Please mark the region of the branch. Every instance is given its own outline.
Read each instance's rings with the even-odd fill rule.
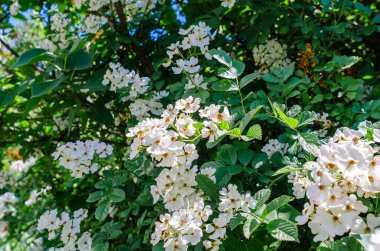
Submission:
[[[6,18],[10,16],[10,13],[5,14],[0,20],[0,23],[4,21]]]
[[[154,70],[153,66],[147,55],[144,51],[142,51],[140,46],[133,43],[131,43],[132,47],[132,48],[135,52],[137,56],[141,60],[144,67],[148,75],[150,76],[153,74]],[[116,12],[120,20],[120,32],[123,34],[130,36],[127,25],[125,15],[123,10],[123,6],[121,2],[116,2],[115,4]]]
[[[113,5],[115,5],[116,11],[118,16],[120,20],[120,27],[122,31],[127,30],[127,27],[125,15],[123,9],[122,3],[121,2],[117,2]]]
[[[14,56],[19,57],[19,54],[15,51],[6,43],[0,38],[0,43],[4,45]]]

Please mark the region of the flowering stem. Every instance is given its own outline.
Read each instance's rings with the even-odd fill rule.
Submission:
[[[241,106],[242,106],[243,114],[245,115],[247,114],[244,103],[244,99],[243,99],[239,84],[238,78],[236,78],[236,83],[238,90],[240,98]]]

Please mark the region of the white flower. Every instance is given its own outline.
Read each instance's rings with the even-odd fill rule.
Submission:
[[[232,8],[234,5],[236,1],[237,0],[222,0],[221,6],[228,8]]]
[[[81,237],[77,240],[78,249],[82,251],[92,251],[92,241],[91,234],[88,232],[84,232]]]
[[[179,110],[182,110],[187,113],[195,113],[200,107],[200,101],[202,101],[198,98],[193,98],[191,95],[189,98],[183,99],[178,100],[175,105],[175,108]]]
[[[12,16],[16,16],[19,12],[20,6],[18,1],[17,0],[15,1],[10,5],[9,10],[9,11]]]
[[[39,218],[38,223],[37,229],[39,230],[43,230],[45,229],[49,231],[49,240],[52,240],[54,237],[55,239],[55,230],[59,228],[60,226],[60,221],[58,217],[57,219],[57,213],[58,213],[56,209],[49,211],[47,211]]]
[[[368,214],[366,220],[366,222],[364,222],[363,218],[359,217],[356,220],[353,227],[352,228],[350,234],[357,234],[355,235],[363,234],[367,234],[374,233],[376,228],[380,226],[380,217],[376,217],[372,214]]]
[[[195,73],[199,71],[200,67],[198,64],[197,66],[198,62],[198,58],[194,57],[191,57],[187,62],[187,59],[184,63],[184,67],[183,67],[185,71],[191,74]]]

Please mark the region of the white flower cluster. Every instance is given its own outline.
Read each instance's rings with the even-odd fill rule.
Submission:
[[[358,215],[367,212],[368,209],[358,197],[371,198],[375,198],[380,191],[380,160],[379,149],[377,145],[380,141],[380,130],[372,129],[372,134],[373,140],[369,140],[365,138],[367,132],[364,128],[357,131],[346,128],[337,131],[327,144],[321,146],[319,155],[316,162],[307,162],[305,165],[305,170],[289,176],[289,180],[293,185],[294,195],[298,198],[302,198],[306,195],[309,201],[305,205],[302,215],[296,219],[300,224],[304,224],[309,221],[308,225],[315,236],[314,241],[332,240],[337,236],[341,236],[350,231],[351,234],[371,233],[375,228],[380,226],[380,219],[369,214],[366,221]]]
[[[103,6],[108,5],[112,3],[119,2],[119,0],[88,0],[88,4],[87,2],[90,11],[97,11],[103,7]]]
[[[155,222],[155,231],[152,235],[151,244],[156,245],[161,239],[165,241],[164,246],[166,251],[177,250],[187,250],[189,244],[194,245],[200,242],[203,235],[202,225],[207,221],[212,212],[211,207],[207,205],[205,205],[203,200],[199,200],[198,202],[195,202],[193,206],[188,209],[181,209],[171,214],[160,215],[160,221]]]
[[[14,213],[16,208],[15,209],[15,204],[19,201],[15,194],[11,192],[6,192],[0,196],[0,219],[4,217],[5,215],[10,213]]]
[[[218,250],[222,240],[226,238],[226,229],[230,221],[237,212],[244,212],[249,213],[252,209],[256,207],[257,201],[253,199],[249,193],[243,195],[238,192],[236,185],[229,184],[227,188],[223,188],[220,192],[220,202],[218,208],[220,214],[210,222],[207,222],[213,212],[210,206],[204,204],[203,198],[199,197],[198,200],[191,205],[173,212],[172,214],[160,215],[160,221],[155,223],[155,231],[152,235],[151,244],[156,245],[160,240],[164,240],[164,246],[166,251],[177,250],[187,250],[189,245],[197,245],[205,234],[209,235],[203,242],[205,249],[210,249],[214,251]]]
[[[231,8],[235,5],[236,1],[237,0],[222,0],[221,6],[227,8]]]
[[[279,142],[277,139],[270,139],[266,145],[260,150],[265,153],[266,153],[269,159],[273,156],[272,155],[276,153],[276,152],[280,152],[283,155],[287,152],[288,144]]]
[[[82,178],[84,174],[95,173],[99,169],[100,165],[96,161],[96,157],[103,159],[111,155],[113,151],[113,146],[100,142],[97,138],[96,140],[86,140],[85,142],[79,141],[73,142],[69,142],[63,145],[59,146],[56,150],[52,155],[55,160],[59,159],[59,164],[67,169],[71,170],[71,176],[77,178]]]
[[[64,247],[60,248],[50,248],[49,251],[73,251],[77,250],[84,251],[91,251],[92,240],[91,236],[89,232],[84,232],[78,240],[78,235],[80,232],[80,225],[83,220],[88,217],[88,211],[82,208],[74,212],[72,219],[67,212],[63,212],[59,218],[57,209],[47,211],[39,217],[37,229],[41,231],[46,229],[49,234],[48,240],[56,239],[57,233],[61,228],[60,239],[64,243]]]
[[[208,59],[212,58],[208,51],[208,47],[213,37],[211,34],[211,28],[204,23],[205,22],[201,22],[197,25],[192,25],[186,30],[181,29],[178,34],[185,36],[183,40],[180,43],[179,41],[170,45],[167,51],[168,58],[168,62],[163,65],[168,68],[173,62],[176,65],[172,67],[174,74],[180,74],[184,71],[188,79],[188,84],[185,85],[185,90],[195,88],[207,89],[207,84],[203,82],[203,76],[198,73],[200,67],[198,58],[190,54],[189,58],[185,58],[185,53],[182,51],[186,51],[192,48],[198,48],[203,55]],[[174,60],[174,56],[178,55],[181,58]]]
[[[92,14],[91,14],[86,17],[85,18],[84,23],[82,29],[85,33],[90,34],[95,34],[99,32],[101,27],[107,20],[104,16],[100,16]]]
[[[51,25],[51,29],[54,33],[55,31],[55,37],[51,40],[55,43],[58,43],[58,47],[63,49],[68,48],[66,47],[70,44],[66,38],[67,32],[67,28],[69,25],[69,20],[67,16],[67,14],[57,13],[51,17],[52,24]]]
[[[257,201],[252,197],[250,193],[240,194],[238,190],[236,185],[229,184],[227,188],[223,188],[220,192],[220,201],[218,207],[219,213],[218,217],[213,219],[213,223],[205,225],[205,230],[209,235],[209,240],[205,240],[203,243],[206,249],[210,249],[214,251],[218,250],[222,240],[227,238],[226,233],[226,228],[229,223],[236,213],[240,212],[249,213],[256,207]]]
[[[162,196],[165,208],[170,212],[160,216],[160,221],[156,222],[155,231],[152,235],[151,244],[156,245],[160,240],[164,241],[165,250],[187,250],[189,245],[195,245],[201,241],[203,236],[207,233],[208,239],[203,242],[206,249],[218,250],[222,239],[226,238],[226,227],[236,212],[249,212],[257,203],[249,194],[241,195],[237,190],[237,186],[231,184],[220,191],[219,211],[222,213],[210,223],[207,223],[209,216],[213,213],[210,206],[203,204],[206,197],[202,191],[195,188],[197,184],[195,177],[199,174],[207,176],[211,181],[216,182],[215,174],[216,169],[208,167],[198,170],[197,166],[192,166],[192,162],[199,157],[195,145],[191,143],[198,138],[208,138],[212,142],[225,132],[219,128],[219,124],[224,121],[228,122],[232,120],[227,108],[220,112],[222,107],[218,105],[211,105],[200,110],[200,99],[190,97],[186,99],[178,100],[174,106],[170,104],[159,119],[146,119],[134,127],[129,129],[127,136],[133,138],[130,157],[133,158],[143,149],[158,162],[157,166],[169,167],[162,170],[156,179],[156,185],[151,185],[151,193],[155,204]],[[196,121],[192,117],[197,111],[201,118],[208,119],[202,122]]]
[[[139,123],[134,127],[129,129],[128,137],[133,138],[131,158],[134,158],[139,152],[141,147],[146,148],[147,153],[159,162],[158,166],[171,167],[176,167],[184,165],[188,165],[194,160],[199,158],[194,144],[184,144],[180,139],[188,139],[192,137],[213,138],[212,142],[225,132],[217,126],[223,121],[229,122],[232,119],[226,107],[220,113],[221,105],[212,105],[200,110],[200,99],[191,97],[179,100],[174,105],[168,105],[167,109],[162,112],[161,119],[147,119]],[[197,121],[192,118],[192,115],[198,111],[199,109],[199,116],[208,120],[201,123],[199,122],[196,127]],[[203,127],[197,130],[197,126]]]
[[[10,5],[9,10],[9,11],[12,16],[16,16],[19,12],[20,6],[18,1],[16,0],[14,0],[12,4]]]
[[[110,68],[104,76],[102,83],[107,86],[109,85],[111,91],[120,92],[124,95],[120,100],[124,102],[128,101],[132,101],[129,107],[131,114],[139,120],[150,117],[150,113],[156,115],[160,115],[163,110],[163,105],[158,101],[165,97],[166,97],[170,94],[165,91],[157,92],[153,91],[153,97],[147,97],[150,99],[143,99],[148,95],[147,91],[149,87],[149,83],[150,79],[147,77],[140,77],[140,75],[134,71],[130,71],[124,68],[120,63],[115,64],[110,62]],[[128,93],[128,96],[125,96],[125,93]]]
[[[37,42],[37,47],[40,48],[44,49],[52,53],[54,53],[56,51],[57,47],[51,40],[48,39],[44,39]]]
[[[259,73],[260,77],[268,73],[270,68],[275,65],[283,68],[295,64],[291,60],[287,58],[287,50],[286,52],[287,47],[285,44],[281,45],[278,41],[274,40],[270,40],[265,44],[257,46],[253,49],[253,53],[255,64],[260,68],[254,72]]]
[[[10,169],[11,172],[27,172],[31,166],[35,165],[36,161],[36,158],[33,157],[25,161],[23,160],[17,160],[12,162],[9,169]]]

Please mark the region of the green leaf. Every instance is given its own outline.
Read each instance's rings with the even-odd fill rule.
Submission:
[[[102,191],[97,191],[92,193],[91,193],[87,199],[86,202],[93,203],[91,202],[95,202],[97,201],[104,197],[104,192]]]
[[[222,160],[227,163],[231,165],[233,165],[236,163],[237,159],[237,153],[235,149],[232,145],[230,145],[226,144],[228,145],[223,145],[218,152],[218,159]]]
[[[299,168],[295,165],[288,165],[282,168],[277,170],[272,176],[276,176],[278,175],[285,174],[298,171],[303,170],[303,168]]]
[[[245,219],[247,218],[245,217],[244,216],[240,214],[237,214],[234,216],[235,217],[231,219],[229,223],[229,226],[231,230],[235,229],[238,225],[242,224]]]
[[[281,80],[277,77],[271,73],[269,73],[265,75],[261,78],[265,81],[270,83],[274,83],[276,84],[281,83]]]
[[[312,104],[317,103],[318,103],[322,101],[323,101],[323,95],[321,94],[319,94],[315,96],[314,97],[311,101],[311,103],[314,103]]]
[[[71,54],[67,57],[66,66],[66,70],[81,70],[89,68],[92,66],[92,59],[91,55],[84,50],[82,49]]]
[[[281,196],[277,198],[276,198],[267,204],[262,214],[263,219],[264,218],[270,213],[276,210],[282,206],[288,203],[289,202],[294,200],[294,198],[290,196],[284,195]]]
[[[243,228],[243,234],[245,238],[249,239],[252,234],[258,227],[261,223],[260,221],[253,216],[252,215],[248,215],[247,217],[247,221],[244,223]]]
[[[244,71],[245,67],[245,64],[243,62],[239,61],[233,61],[232,64],[232,69],[234,69],[235,74],[236,72],[236,77],[240,76]]]
[[[240,89],[241,89],[252,82],[255,79],[260,75],[257,73],[252,73],[250,74],[249,74],[245,76],[241,79],[239,85],[240,83]]]
[[[217,50],[213,49],[209,51],[210,55],[220,63],[226,65],[228,67],[230,67],[232,65],[232,61],[231,59],[226,52],[222,50]]]
[[[126,182],[129,178],[128,176],[124,175],[115,175],[113,178],[112,183],[113,181],[113,186],[119,186]]]
[[[3,107],[5,107],[8,103],[12,102],[18,93],[19,92],[19,88],[17,87],[13,87],[15,88],[12,88],[4,90],[0,90],[0,108]]]
[[[241,136],[241,132],[239,128],[235,128],[225,133],[224,135],[229,135],[235,137],[239,137]]]
[[[229,79],[233,79],[237,78],[237,73],[235,68],[230,68],[222,67],[218,69],[218,76],[224,78]]]
[[[106,200],[101,202],[100,202],[97,208],[96,209],[95,214],[95,218],[100,221],[102,221],[107,217],[108,213],[109,210],[111,205],[110,201]]]
[[[110,196],[111,201],[114,202],[120,202],[124,200],[125,200],[125,193],[122,189],[116,188],[112,191],[112,192]]]
[[[214,201],[217,201],[218,199],[218,189],[215,183],[208,177],[204,175],[200,175],[200,174],[196,176],[196,181],[198,185],[197,186],[208,196]]]
[[[108,243],[106,233],[102,232],[99,232],[94,236],[92,244],[92,247],[94,251],[108,251],[109,247],[109,241]]]
[[[95,186],[96,188],[101,189],[111,189],[112,187],[112,181],[108,179],[104,179],[106,180],[102,180],[96,183]]]
[[[17,60],[11,67],[13,69],[21,66],[26,65],[37,59],[41,56],[45,54],[47,51],[43,49],[37,48],[33,48],[23,53],[19,56]]]
[[[248,137],[251,139],[261,139],[262,137],[262,130],[260,125],[256,124],[252,126],[251,126],[248,131],[246,135]]]
[[[214,140],[216,141],[206,143],[207,150],[208,149],[210,149],[216,146],[217,145],[224,139],[225,135],[220,136],[217,140]]]
[[[268,223],[266,227],[268,232],[275,238],[279,240],[286,241],[292,241],[299,242],[298,235],[298,230],[296,225],[292,222],[288,220],[284,219],[275,219]]]
[[[287,117],[284,113],[275,102],[273,105],[272,103],[272,107],[276,117],[277,117],[284,123],[291,128],[294,129],[296,128],[299,122],[297,119],[293,118]]]
[[[62,76],[62,77],[56,80],[47,82],[39,83],[40,82],[34,83],[33,83],[31,88],[32,98],[38,97],[48,93],[48,92],[53,90],[57,88],[62,82],[66,80],[69,76]]]
[[[255,199],[257,201],[256,208],[257,209],[261,208],[269,198],[271,194],[271,190],[269,189],[263,189],[261,190],[260,190],[253,195],[253,199]]]
[[[290,76],[293,75],[294,71],[294,66],[295,68],[294,64],[291,65],[283,69],[280,73],[280,75],[282,82],[284,82],[288,79],[289,79]]]
[[[245,149],[241,151],[240,150],[238,154],[238,158],[241,164],[243,164],[243,166],[247,166],[250,162],[252,159],[254,155],[254,152],[252,150],[248,149]]]
[[[259,105],[254,109],[248,112],[243,118],[240,123],[239,128],[242,133],[244,130],[252,119],[261,108],[263,108],[263,105]]]
[[[298,142],[305,151],[315,156],[318,156],[319,152],[319,146],[318,148],[319,140],[318,135],[314,133],[310,132],[310,133],[305,132],[307,133],[301,133],[297,135]]]
[[[220,128],[224,130],[229,130],[229,126],[228,122],[224,121],[222,121],[219,125]]]

